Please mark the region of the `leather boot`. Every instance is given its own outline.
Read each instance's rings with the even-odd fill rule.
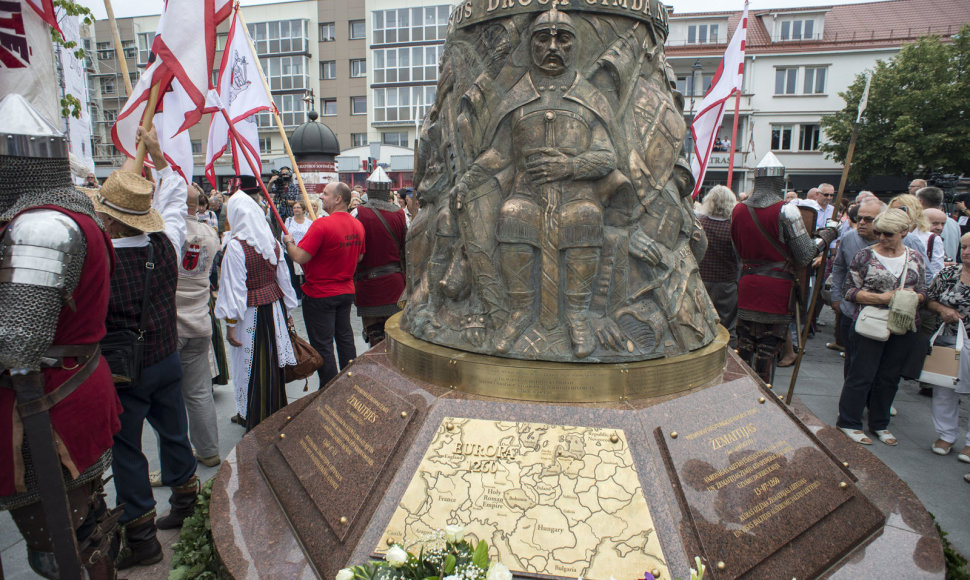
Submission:
[[[154,509],[148,513],[127,523],[124,528],[122,548],[115,563],[116,569],[121,570],[138,565],[142,566],[154,564],[162,560],[162,548],[156,537],[155,511]]]
[[[163,530],[180,528],[186,518],[193,514],[199,491],[199,480],[194,474],[190,480],[183,484],[172,488],[172,494],[169,501],[171,506],[170,513],[157,519],[156,524],[157,528]]]

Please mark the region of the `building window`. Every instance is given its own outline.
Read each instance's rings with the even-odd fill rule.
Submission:
[[[353,20],[349,22],[349,39],[353,40],[356,39],[364,39],[366,35],[366,29],[364,20]]]
[[[138,50],[137,49],[136,42],[133,40],[122,40],[122,48],[125,59],[132,58],[136,58]]]
[[[792,148],[792,141],[793,125],[772,125],[771,144],[771,149],[775,151],[790,151]]]
[[[718,32],[719,26],[716,24],[697,24],[697,25],[688,25],[687,44],[703,44],[710,43],[714,44],[719,42],[718,37]]]
[[[682,95],[686,96],[690,96],[693,91],[693,75],[687,74],[689,75],[679,75],[677,78],[676,85],[677,89]]]
[[[806,67],[804,70],[804,79],[803,90],[804,94],[824,94],[825,90],[826,71],[826,67]]]
[[[402,147],[408,147],[408,132],[386,132],[382,134],[382,143],[386,145],[390,145]]]
[[[438,41],[444,40],[447,34],[448,17],[451,9],[449,5],[432,6],[374,11],[373,21],[372,40],[374,44],[391,44],[405,42],[415,42]]]
[[[321,116],[337,116],[337,100],[334,98],[325,98],[321,100]]]
[[[791,67],[789,68],[776,68],[775,91],[775,95],[791,95],[796,93],[796,86],[798,67]]]
[[[99,60],[107,60],[113,58],[114,52],[110,42],[98,42],[97,45],[98,56]]]
[[[296,90],[307,89],[310,85],[308,72],[304,66],[309,64],[305,56],[261,58],[262,68],[272,91],[285,90]]]
[[[269,137],[259,137],[259,149],[261,155],[266,155],[271,154],[272,150],[272,139]]]
[[[200,155],[203,153],[202,148],[202,140],[191,140],[191,149],[193,155]]]
[[[374,83],[431,82],[437,82],[438,62],[442,53],[443,45],[435,45],[404,48],[384,49],[377,49],[373,51],[374,56],[373,69]]]
[[[105,122],[109,122],[113,123],[116,120],[117,112],[113,110],[103,110],[103,118]]]
[[[323,80],[331,80],[336,79],[336,61],[320,61],[320,78]]]
[[[302,93],[292,94],[273,95],[273,99],[275,103],[281,119],[285,127],[294,127],[306,122],[306,103],[304,102]],[[275,122],[271,113],[266,112],[262,112],[256,115],[257,124],[259,128],[275,129]]]
[[[436,86],[416,86],[414,87],[398,87],[374,89],[374,122],[386,124],[390,122],[413,124],[415,120],[415,114],[418,120],[423,119],[430,107],[434,103],[436,94]]]
[[[335,40],[335,22],[327,22],[319,24],[319,42],[331,42]]]
[[[226,46],[228,39],[228,33],[219,33],[216,38],[217,42],[216,47],[217,50],[224,50]]]
[[[354,96],[350,98],[351,104],[351,115],[366,115],[367,111],[366,96]]]
[[[308,20],[304,19],[286,20],[252,23],[248,24],[250,34],[257,52],[260,56],[278,54],[309,53]]]
[[[350,74],[351,78],[366,77],[366,59],[350,59]]]
[[[152,44],[155,34],[154,32],[137,33],[138,60],[136,61],[141,65],[147,64]]]
[[[103,78],[101,81],[101,92],[106,95],[111,95],[115,93],[115,80],[112,78]]]
[[[780,40],[784,41],[795,40],[810,40],[814,38],[814,20],[810,19],[795,19],[791,20],[784,20],[780,22]]]
[[[799,151],[817,151],[819,146],[820,134],[820,125],[816,124],[806,124],[800,126]]]
[[[364,146],[368,144],[367,133],[351,133],[351,147],[359,147]]]

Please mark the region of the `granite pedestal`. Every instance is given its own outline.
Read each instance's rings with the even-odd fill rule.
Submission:
[[[711,578],[944,578],[943,550],[931,518],[907,485],[868,451],[817,419],[797,400],[788,408],[729,351],[723,373],[710,383],[674,395],[596,403],[548,404],[491,398],[417,380],[396,369],[382,345],[360,357],[324,390],[291,404],[248,434],[224,462],[214,485],[210,513],[217,550],[235,578],[332,578],[340,568],[369,560],[393,541],[411,543],[402,533],[459,522],[497,547],[497,556],[521,577],[603,578],[600,545],[620,554],[605,565],[615,578],[643,577],[645,570],[664,578],[687,577],[695,555],[704,558]],[[543,452],[540,443],[530,450],[527,440],[557,426],[569,427],[552,451],[544,452],[539,478],[496,497],[471,497],[478,479],[514,473],[482,462]],[[637,482],[613,503],[606,485],[616,466],[600,480],[601,468],[580,493],[583,506],[593,487],[600,502],[586,514],[565,508],[585,466],[598,461],[599,457],[630,457]],[[483,425],[501,429],[508,423],[519,426],[514,449],[476,459],[474,447],[460,447],[435,457],[460,432],[470,444]],[[468,505],[444,512],[414,506],[415,486],[451,453],[461,478],[439,478],[427,494],[439,502],[456,493]],[[587,527],[584,522],[621,516],[641,496],[649,512],[649,531],[627,538],[613,524]],[[526,543],[520,536],[535,520],[537,506],[555,506],[565,525],[543,517]],[[595,562],[579,561],[566,565],[556,558],[564,549],[580,550],[586,545]],[[486,520],[511,512],[521,515],[514,530]],[[525,471],[515,474],[517,486],[528,478]],[[523,545],[533,546],[532,553],[521,553]],[[598,573],[586,573],[599,561]]]

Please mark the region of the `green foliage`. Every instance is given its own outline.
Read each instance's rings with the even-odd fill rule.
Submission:
[[[449,577],[473,578],[484,579],[490,567],[487,542],[483,540],[476,543],[465,539],[454,541],[445,539],[442,533],[432,535],[416,555],[405,551],[395,544],[387,554],[388,561],[372,561],[367,564],[349,567],[338,574],[337,579],[372,580],[386,580],[392,578],[414,580],[437,580]],[[392,551],[396,551],[403,563],[395,568]],[[502,566],[496,563],[491,566]]]
[[[970,570],[967,569],[968,560],[954,548],[947,538],[947,533],[942,530],[938,523],[934,523],[940,536],[944,552],[946,568],[945,580],[970,580]]]
[[[53,5],[62,9],[66,15],[77,16],[86,25],[93,25],[95,19],[90,9],[71,0],[54,0]],[[80,119],[82,111],[82,104],[76,96],[68,93],[60,101],[62,117],[72,117]],[[85,50],[74,41],[67,41],[54,27],[49,27],[51,38],[54,43],[72,51],[75,58],[82,60],[87,56]]]
[[[193,514],[184,521],[178,542],[174,545],[169,580],[230,580],[231,576],[223,564],[215,548],[210,526],[209,509],[212,486],[215,479],[210,479],[202,488]]]
[[[876,173],[910,177],[936,170],[959,173],[970,171],[970,133],[965,128],[970,125],[970,25],[966,25],[946,44],[937,36],[928,36],[904,47],[889,61],[876,61],[868,102],[859,131],[849,178],[855,182]],[[847,103],[844,109],[822,119],[822,126],[828,140],[820,149],[830,158],[844,164],[857,109],[865,84],[865,76],[860,74],[844,92],[839,93]]]
[[[60,101],[61,109],[61,113],[64,118],[71,116],[80,120],[82,109],[82,104],[73,94],[67,93]]]

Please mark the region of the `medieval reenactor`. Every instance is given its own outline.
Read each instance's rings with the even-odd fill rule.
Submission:
[[[66,138],[18,94],[10,94],[0,101],[0,438],[0,509],[8,510],[26,542],[30,567],[44,578],[82,578],[110,578],[116,577],[113,559],[119,510],[108,510],[104,499],[102,475],[111,464],[113,436],[120,428],[119,415],[122,410],[108,365],[100,354],[99,343],[104,336],[113,255],[111,244],[89,198],[73,187]]]
[[[834,228],[821,228],[816,234],[822,239],[814,239],[808,234],[798,208],[791,204],[785,204],[782,197],[785,169],[773,154],[767,153],[755,170],[754,191],[749,198],[735,207],[732,217],[731,236],[742,262],[742,271],[738,286],[738,355],[768,384],[772,383],[776,360],[794,314],[793,294],[796,280],[796,268],[807,266],[824,245],[832,242],[838,234]]]

